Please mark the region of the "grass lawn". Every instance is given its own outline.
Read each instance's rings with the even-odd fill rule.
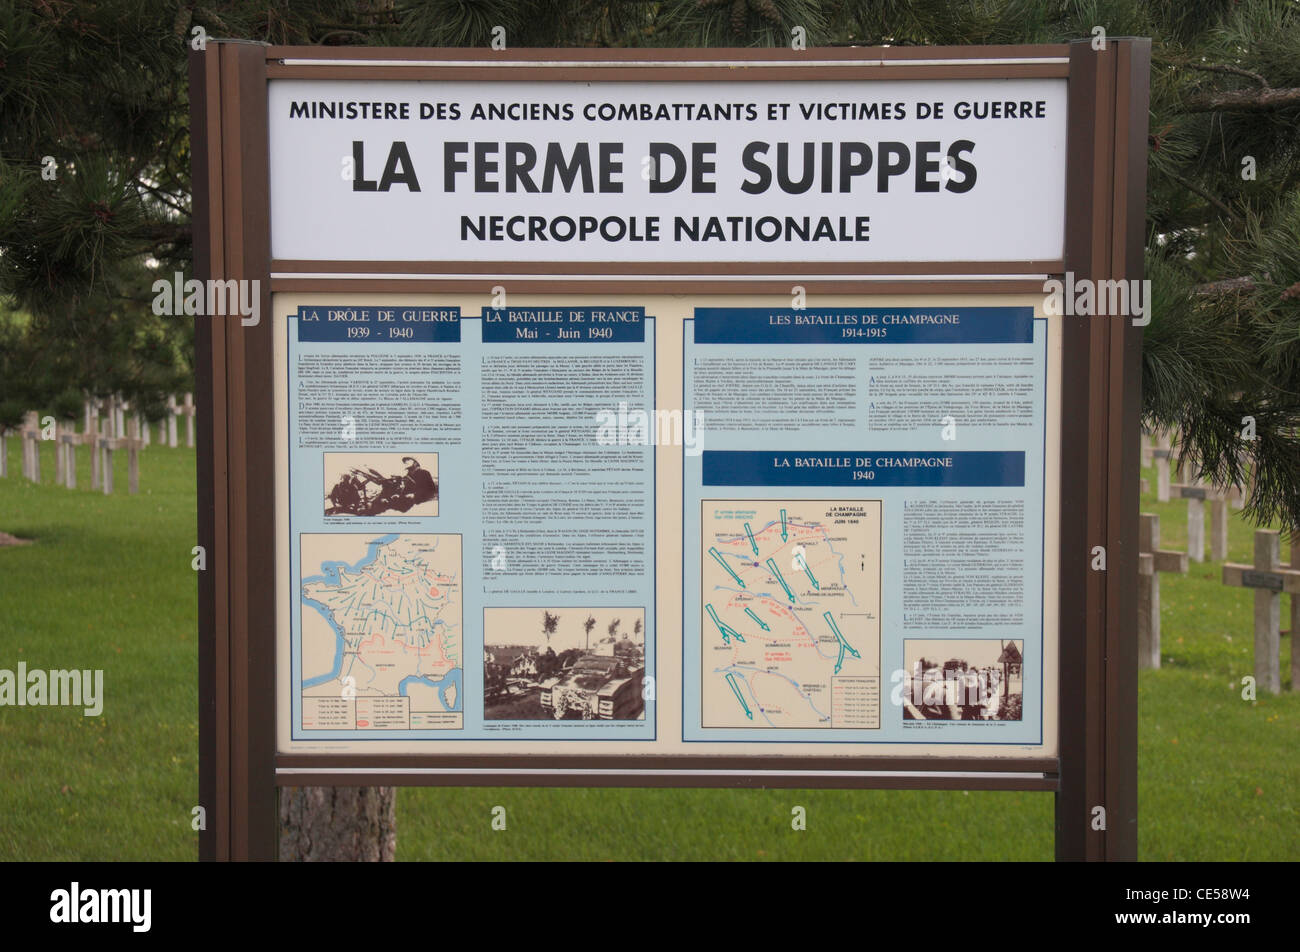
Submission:
[[[33,545],[0,548],[0,668],[103,669],[104,707],[100,717],[86,717],[78,707],[0,707],[0,859],[195,859],[198,835],[191,830],[191,810],[197,803],[197,586],[190,553],[196,542],[195,451],[152,446],[141,453],[140,495],[127,496],[127,454],[115,453],[113,497],[90,491],[90,451],[78,450],[78,490],[55,487],[53,444],[42,444],[42,485],[21,479],[19,439],[8,442],[10,477],[0,480],[0,531],[35,540]]]
[[[0,668],[103,668],[105,711],[96,719],[69,708],[0,708],[0,859],[192,859],[198,852],[189,814],[197,799],[196,584],[189,551],[195,543],[194,452],[152,446],[141,455],[141,495],[126,496],[126,454],[117,453],[116,496],[54,487],[52,446],[43,446],[43,486],[21,480],[18,440],[10,439],[8,479],[0,479],[0,530],[36,540],[31,546],[0,548]],[[866,791],[537,790],[485,789],[403,789],[398,798],[398,854],[400,859],[703,859],[800,860],[1051,859],[1053,798],[1050,794]],[[1139,683],[1139,848],[1142,859],[1200,860],[1295,859],[1300,855],[1300,692],[1242,701],[1240,678],[1253,670],[1252,593],[1220,585],[1218,564],[1202,563],[1183,576],[1162,576],[1163,668],[1141,673]],[[1141,508],[1161,515],[1163,548],[1184,549],[1186,503],[1158,504],[1147,494]],[[1233,512],[1230,559],[1252,559],[1251,530]],[[507,830],[492,831],[492,807],[506,807]],[[805,807],[807,831],[791,831],[791,810]],[[1282,642],[1284,688],[1289,688],[1290,638]],[[81,450],[79,485],[89,487],[89,454]]]

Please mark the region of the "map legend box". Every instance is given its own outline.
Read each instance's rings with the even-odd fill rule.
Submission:
[[[879,678],[849,677],[834,677],[832,681],[832,728],[878,729],[880,725],[880,701]]]

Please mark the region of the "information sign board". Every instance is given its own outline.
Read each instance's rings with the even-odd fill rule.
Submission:
[[[1052,285],[1140,279],[1148,42],[923,49],[616,51],[327,50],[216,42],[192,60],[198,278],[251,283],[256,306],[239,321],[199,320],[201,537],[214,565],[201,582],[203,794],[217,820],[204,855],[235,858],[267,855],[275,785],[362,783],[870,786],[1056,791],[1059,856],[1123,859],[1135,850],[1135,613],[1138,330],[1126,315],[1089,318],[1047,292]]]

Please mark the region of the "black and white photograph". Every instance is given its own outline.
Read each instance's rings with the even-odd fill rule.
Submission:
[[[645,650],[644,610],[640,608],[527,608],[486,608],[484,617],[484,719],[489,721],[522,720],[642,720],[645,716],[644,692]]]
[[[913,639],[904,641],[905,671],[902,700],[903,720],[982,721],[1020,721],[1023,714],[1023,640],[959,640]]]
[[[324,453],[324,515],[347,517],[402,516],[435,517],[439,512],[438,452],[411,451],[403,453]]]

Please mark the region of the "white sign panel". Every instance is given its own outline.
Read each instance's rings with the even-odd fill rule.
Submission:
[[[680,83],[463,82],[271,80],[269,90],[272,251],[281,260],[633,262],[905,262],[1055,260],[1063,253],[1067,85],[1064,79]]]

